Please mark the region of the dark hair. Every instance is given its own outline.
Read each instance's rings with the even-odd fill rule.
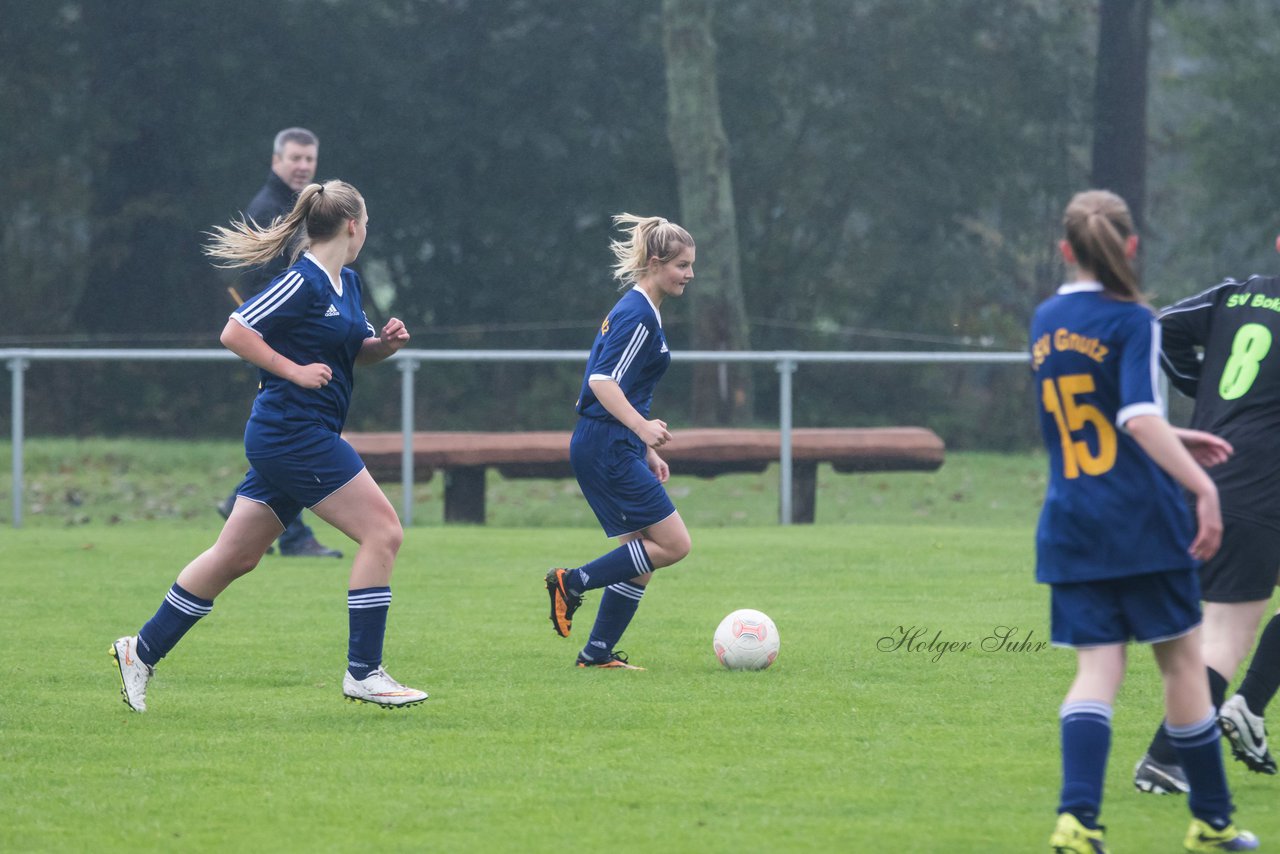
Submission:
[[[318,146],[318,139],[314,133],[307,129],[299,127],[291,127],[280,131],[276,134],[273,144],[273,154],[278,155],[282,154],[286,143],[293,142],[303,146]]]
[[[1145,297],[1140,288],[1139,277],[1126,253],[1126,242],[1134,233],[1132,217],[1124,200],[1113,192],[1102,190],[1090,190],[1076,194],[1065,209],[1063,220],[1066,238],[1080,267],[1096,276],[1107,292],[1118,299],[1144,303]]]
[[[331,180],[321,184],[310,184],[302,190],[290,212],[265,226],[242,220],[233,220],[229,227],[215,226],[204,249],[206,255],[225,262],[216,266],[232,268],[258,266],[270,261],[292,247],[289,263],[294,263],[300,254],[309,247],[313,239],[324,239],[336,235],[347,221],[360,218],[364,210],[364,199],[352,185],[339,180]]]

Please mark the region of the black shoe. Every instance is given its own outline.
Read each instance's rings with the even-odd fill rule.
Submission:
[[[1148,753],[1137,763],[1134,773],[1134,784],[1139,791],[1156,794],[1185,794],[1191,790],[1185,774],[1180,765],[1159,763]]]
[[[296,556],[330,558],[340,558],[344,555],[341,551],[323,546],[314,538],[309,538],[296,545],[286,548],[281,545],[280,552],[282,556]]]

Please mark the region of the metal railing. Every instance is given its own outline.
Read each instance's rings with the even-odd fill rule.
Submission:
[[[1029,355],[1022,351],[984,352],[692,351],[672,352],[673,361],[728,363],[772,363],[779,374],[779,452],[780,524],[787,525],[792,523],[792,376],[802,363],[973,364],[1026,363]],[[238,361],[240,357],[223,349],[60,349],[12,348],[0,350],[11,376],[12,414],[12,527],[21,527],[24,489],[24,394],[25,372],[35,361]],[[401,521],[406,526],[412,524],[414,469],[413,440],[414,426],[415,374],[421,362],[532,362],[565,361],[585,364],[588,352],[575,350],[412,350],[402,350],[389,360],[401,370],[402,489]]]

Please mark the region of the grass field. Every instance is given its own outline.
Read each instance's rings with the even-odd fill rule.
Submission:
[[[0,851],[613,851],[1014,852],[1046,849],[1058,788],[1057,708],[1073,670],[1070,652],[1035,646],[1047,636],[1046,591],[1032,582],[1032,531],[1041,485],[1038,458],[957,454],[935,475],[822,476],[818,526],[772,526],[777,494],[765,477],[674,482],[677,503],[692,525],[694,554],[656,580],[622,646],[647,672],[578,671],[570,666],[599,600],[594,594],[579,614],[572,641],[555,637],[546,619],[541,575],[550,564],[584,562],[607,545],[596,527],[573,516],[581,499],[554,482],[495,483],[490,507],[505,523],[482,528],[439,526],[428,512],[407,535],[394,583],[386,662],[392,674],[433,694],[424,706],[393,712],[342,702],[339,691],[345,650],[345,562],[267,557],[259,570],[231,587],[156,673],[146,715],[131,714],[120,701],[108,643],[149,618],[180,566],[212,540],[218,521],[208,508],[235,480],[215,470],[230,447],[40,442],[29,448],[28,484],[44,504],[20,530],[0,529],[5,691],[0,699]],[[1161,712],[1158,679],[1148,653],[1137,649],[1119,702],[1104,816],[1116,852],[1176,851],[1187,823],[1185,800],[1134,793],[1129,774]],[[765,610],[779,625],[783,649],[775,667],[760,673],[724,672],[710,650],[711,631],[725,613],[740,606]],[[1280,838],[1280,819],[1271,808],[1280,783],[1227,760],[1241,821],[1270,843]],[[1025,648],[982,648],[1003,625]],[[350,549],[337,533],[321,528],[323,541]],[[898,641],[918,630],[914,652]]]

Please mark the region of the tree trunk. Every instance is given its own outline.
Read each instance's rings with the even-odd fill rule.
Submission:
[[[1092,183],[1094,187],[1113,191],[1126,199],[1138,230],[1142,231],[1144,220],[1147,126],[1146,117],[1150,19],[1152,0],[1101,0],[1098,51],[1096,67],[1094,133],[1092,156]]]
[[[668,98],[668,133],[677,169],[682,222],[697,242],[696,276],[688,291],[693,321],[693,348],[701,350],[749,350],[749,330],[741,285],[739,253],[727,141],[721,118],[716,70],[716,49],[711,27],[714,0],[663,0],[664,44]],[[695,423],[720,425],[749,422],[752,410],[752,381],[748,365],[699,363],[694,366],[692,412]]]

